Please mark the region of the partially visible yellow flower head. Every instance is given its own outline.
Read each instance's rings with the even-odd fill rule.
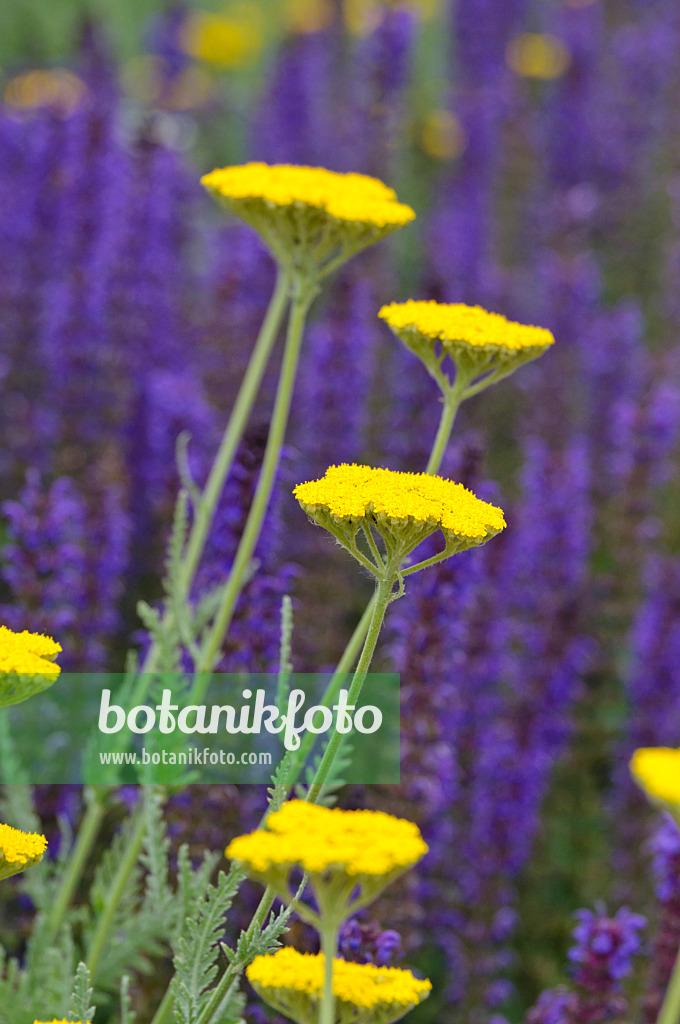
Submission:
[[[418,979],[408,970],[348,962],[335,958],[333,966],[333,990],[337,1000],[336,1019],[342,1022],[358,1019],[357,1010],[362,1011],[360,1019],[369,1019],[376,1024],[384,1024],[398,1019],[428,996],[431,990],[431,982]],[[292,1012],[293,1019],[311,1021],[316,1018],[324,984],[324,955],[299,953],[291,947],[282,947],[274,955],[258,956],[246,970],[246,976],[260,996],[283,1013]]]
[[[51,637],[26,631],[16,633],[4,626],[0,626],[0,673],[37,674],[56,679],[60,672],[60,667],[54,663],[54,659],[62,649],[61,645],[55,642]]]
[[[47,108],[59,116],[67,118],[82,104],[87,95],[87,88],[84,82],[69,70],[65,68],[37,69],[24,72],[10,79],[5,86],[3,98],[8,107],[15,112],[24,114]]]
[[[61,670],[53,660],[63,648],[50,637],[25,631],[16,633],[4,626],[0,626],[0,708],[18,703],[47,688],[55,682]]]
[[[633,755],[630,766],[633,777],[650,799],[668,804],[680,812],[680,749],[666,748],[639,748]]]
[[[315,273],[333,269],[356,252],[376,242],[411,221],[415,215],[411,208],[399,202],[394,191],[375,178],[355,173],[339,173],[316,167],[252,163],[216,169],[203,176],[201,182],[219,203],[251,225],[261,236],[278,260],[298,268],[306,267]]]
[[[229,15],[221,15],[198,10],[189,13],[182,35],[183,48],[185,52],[197,59],[214,66],[226,69],[240,66],[249,60],[261,49],[263,41],[261,28],[254,14],[256,9],[252,4]]]
[[[313,874],[335,869],[352,876],[381,876],[403,871],[415,864],[428,850],[416,824],[379,811],[330,809],[294,799],[286,803],[280,810],[269,815],[266,828],[234,839],[227,848],[225,855],[242,863],[255,874],[262,876],[272,867],[291,867],[296,865]]]
[[[411,331],[431,340],[440,342],[445,348],[466,347],[504,353],[522,353],[531,352],[539,354],[555,343],[551,332],[544,328],[524,325],[508,320],[502,315],[488,312],[480,307],[461,304],[445,304],[432,301],[420,301],[410,300],[402,303],[394,303],[382,307],[378,314],[395,332]]]
[[[506,524],[501,510],[479,499],[462,485],[433,475],[393,471],[388,469],[344,464],[328,468],[323,478],[296,486],[293,493],[305,511],[316,519],[319,508],[339,520],[362,520],[369,516],[405,525],[410,522],[429,525],[432,530],[441,529],[447,539],[479,544],[502,530]]]
[[[67,1021],[64,1019],[58,1020],[56,1018],[49,1022],[35,1021],[34,1020],[34,1024],[89,1024],[89,1022],[74,1021],[76,1022]]]
[[[551,34],[537,33],[522,33],[509,41],[506,53],[507,64],[515,74],[523,77],[549,80],[558,78],[567,70],[571,61],[569,52],[560,40]]]
[[[41,861],[48,841],[40,834],[23,832],[6,824],[0,823],[0,880],[9,877]]]
[[[379,227],[401,226],[416,217],[411,208],[397,201],[396,193],[377,179],[357,173],[340,173],[320,168],[290,165],[268,165],[260,162],[217,169],[203,176],[200,182],[208,189],[233,202],[261,201],[276,207],[300,206],[313,208],[338,221],[367,224]]]

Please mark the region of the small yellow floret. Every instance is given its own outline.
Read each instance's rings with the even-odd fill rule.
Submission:
[[[506,524],[501,510],[479,499],[462,485],[433,475],[393,471],[388,469],[343,464],[329,468],[322,479],[297,485],[293,493],[303,507],[310,511],[319,506],[340,519],[362,519],[370,513],[385,516],[393,520],[430,523],[448,533],[464,539],[480,541],[502,530]]]
[[[47,846],[47,841],[44,836],[36,833],[25,833],[6,824],[0,823],[0,878],[6,878],[40,862]]]
[[[555,343],[551,332],[544,328],[523,325],[508,320],[500,314],[488,312],[480,307],[461,304],[446,304],[429,301],[410,300],[402,303],[394,303],[382,307],[378,315],[398,334],[403,331],[411,331],[433,341],[438,341],[446,348],[464,346],[496,352],[527,354],[532,351],[537,354]]]
[[[425,999],[431,990],[431,982],[417,979],[409,970],[354,963],[335,958],[333,974],[333,991],[339,1001],[374,1013],[393,1008],[407,1008],[416,1005]],[[324,954],[303,954],[290,947],[283,947],[273,955],[258,956],[246,970],[247,979],[266,999],[269,993],[275,995],[298,994],[320,1000],[324,984]]]
[[[54,680],[60,674],[60,667],[52,661],[63,648],[50,637],[25,631],[16,634],[5,626],[0,626],[0,673],[14,673],[18,675],[38,675]]]
[[[268,165],[261,162],[212,170],[201,178],[201,183],[214,193],[232,202],[235,207],[241,202],[258,201],[280,208],[300,206],[322,211],[329,217],[340,222],[386,227],[396,227],[407,223],[415,217],[414,211],[406,205],[398,202],[394,191],[375,178],[355,173],[339,173],[320,168],[290,165]]]
[[[347,811],[322,807],[302,801],[286,802],[280,811],[270,814],[267,820],[267,828],[234,839],[226,849],[226,856],[241,862],[257,875],[263,875],[273,867],[287,868],[298,865],[312,874],[335,868],[350,876],[383,876],[401,872],[416,863],[428,850],[416,824],[378,811],[363,810]]]
[[[89,1022],[85,1022],[77,1021],[73,1022],[65,1020],[66,1019],[58,1020],[56,1018],[49,1022],[35,1021],[34,1020],[34,1024],[89,1024]]]
[[[635,751],[630,764],[631,772],[637,782],[651,798],[680,807],[680,749],[666,748],[642,748]]]

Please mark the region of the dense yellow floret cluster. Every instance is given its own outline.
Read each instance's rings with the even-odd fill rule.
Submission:
[[[66,1019],[58,1020],[56,1018],[49,1022],[35,1021],[34,1020],[34,1024],[83,1024],[83,1022],[79,1021],[74,1022],[65,1020]],[[89,1024],[89,1022],[85,1022],[85,1024]]]
[[[269,814],[267,828],[234,839],[226,849],[226,855],[244,864],[253,874],[262,875],[272,868],[287,868],[298,865],[310,873],[319,873],[333,867],[350,876],[383,876],[402,871],[416,863],[427,851],[427,846],[414,823],[377,811],[363,810],[347,811],[331,809],[296,800],[285,803],[280,811]]]
[[[24,675],[38,675],[54,679],[60,674],[60,667],[52,661],[63,648],[50,637],[25,631],[16,634],[5,626],[0,626],[0,673],[14,673]]]
[[[47,841],[44,836],[36,833],[26,833],[6,824],[0,823],[0,874],[4,865],[19,870],[40,861],[47,846]]]
[[[371,513],[397,520],[431,523],[446,532],[468,540],[472,539],[480,541],[502,530],[506,524],[501,510],[479,499],[462,485],[439,477],[422,473],[408,473],[356,465],[345,464],[330,467],[322,479],[297,485],[293,493],[304,509],[312,515],[315,507],[321,507],[334,516],[343,519],[354,518],[361,519]]]
[[[666,748],[642,748],[635,751],[630,764],[632,774],[636,781],[652,799],[657,799],[680,807],[680,749]]]
[[[462,345],[480,349],[528,354],[532,352],[537,354],[555,343],[551,332],[544,328],[523,325],[508,320],[500,314],[488,312],[480,307],[461,304],[444,304],[433,301],[409,301],[401,303],[394,303],[382,307],[378,315],[398,334],[404,331],[413,331],[431,340],[441,342],[444,347]]]
[[[372,964],[361,964],[335,959],[333,966],[333,991],[338,1000],[366,1010],[378,1011],[382,1008],[414,1006],[425,999],[431,990],[431,983],[427,980],[419,980],[410,971],[397,968],[379,967]],[[324,979],[324,954],[305,954],[284,946],[273,955],[257,957],[246,970],[247,979],[266,998],[269,991],[297,993],[319,999],[323,991]]]
[[[262,163],[248,163],[214,170],[203,176],[200,182],[217,196],[230,201],[236,207],[239,202],[258,200],[276,207],[291,207],[299,205],[321,211],[337,221],[371,225],[382,228],[403,225],[414,219],[415,213],[410,207],[399,202],[393,190],[375,178],[355,173],[337,173],[322,168],[288,165],[269,165]]]

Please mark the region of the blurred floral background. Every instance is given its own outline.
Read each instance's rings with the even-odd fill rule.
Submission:
[[[345,936],[345,955],[390,958],[400,948],[435,981],[435,995],[410,1018],[415,1021],[551,1024],[654,1018],[680,938],[680,833],[649,810],[628,779],[627,760],[634,746],[680,742],[680,491],[676,474],[680,420],[680,9],[675,0],[299,0],[163,4],[158,0],[16,0],[0,8],[0,499],[0,601],[4,623],[58,636],[65,670],[121,669],[127,648],[141,642],[135,602],[156,599],[176,487],[175,439],[186,430],[195,478],[206,473],[271,290],[274,266],[252,232],[217,213],[197,182],[210,167],[250,159],[311,164],[378,175],[419,212],[415,225],[353,261],[313,311],[279,490],[258,553],[259,567],[242,598],[222,667],[268,669],[277,663],[280,599],[294,596],[296,670],[333,664],[363,608],[371,587],[322,532],[310,529],[290,495],[291,485],[346,460],[422,469],[439,414],[436,386],[375,317],[381,303],[413,297],[473,303],[553,330],[559,344],[542,360],[465,406],[443,471],[506,508],[509,530],[498,540],[414,579],[390,618],[379,662],[402,673],[404,782],[396,789],[344,792],[343,803],[387,808],[418,820],[431,846],[404,900],[381,899],[377,922],[364,920]],[[271,402],[274,367],[227,487],[199,585],[216,581],[228,570],[258,472]],[[174,832],[219,849],[258,812],[259,792],[197,787],[173,801]],[[42,793],[45,815],[80,813],[77,792]],[[153,1005],[158,978],[140,981]]]

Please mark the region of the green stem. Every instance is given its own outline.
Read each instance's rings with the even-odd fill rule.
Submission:
[[[194,517],[184,556],[180,578],[181,589],[180,598],[185,598],[190,591],[196,571],[201,559],[217,505],[251,412],[285,312],[290,288],[290,275],[286,268],[279,266],[275,286],[243,379],[199,504],[194,510]],[[158,645],[154,643],[150,647],[139,674],[152,673],[156,670],[158,655]],[[173,615],[168,609],[166,615]]]
[[[333,990],[333,981],[334,961],[337,954],[338,936],[338,929],[335,923],[328,923],[324,922],[321,928],[320,936],[321,942],[321,950],[324,956],[324,987],[319,1010],[319,1024],[335,1024],[335,996]]]
[[[194,1024],[211,1024],[212,1018],[219,1009],[231,985],[240,972],[242,967],[231,963],[223,973],[208,1002],[196,1020]],[[246,938],[245,945],[248,946],[247,938],[252,938],[256,931],[261,931],[268,913],[275,899],[275,892],[271,887],[267,887],[261,899],[256,912],[246,932]]]
[[[195,691],[191,696],[192,702],[200,698],[207,685],[208,677],[219,657],[219,652],[231,622],[235,606],[243,586],[245,576],[259,538],[274,486],[287,426],[306,316],[316,290],[315,283],[298,279],[295,283],[285,349],[270,429],[259,479],[244,531],[240,541],[221,603],[203,647],[200,661],[196,668],[197,674]]]
[[[437,432],[425,472],[431,475],[438,473],[447,447],[449,442],[455,418],[461,403],[460,398],[454,387],[451,392],[445,394],[443,407]]]
[[[680,952],[679,950],[673,970],[659,1015],[657,1019],[657,1024],[678,1024],[680,1021]]]
[[[290,286],[290,279],[287,269],[278,268],[275,288],[217,454],[211,469],[190,534],[180,576],[181,597],[185,597],[188,593],[204,549],[214,514],[257,395],[286,307]]]
[[[137,810],[137,817],[123,856],[113,880],[104,909],[100,917],[88,951],[87,965],[92,977],[96,977],[96,972],[114,922],[117,909],[129,883],[143,845],[146,832],[146,817],[141,806]]]
[[[385,578],[380,581],[376,590],[371,617],[362,652],[351,683],[348,695],[348,705],[355,705],[361,692],[365,678],[371,663],[387,608],[391,598],[393,585],[393,577],[387,573]],[[331,736],[306,798],[308,802],[316,803],[343,737],[337,729]]]
[[[57,936],[97,837],[105,814],[102,794],[91,788],[88,792],[89,801],[79,829],[75,846],[71,854],[56,897],[51,907],[49,916],[46,923],[47,944],[52,945]]]
[[[174,995],[171,985],[166,990],[165,994],[152,1019],[151,1024],[164,1024],[171,1019],[174,1006]]]

